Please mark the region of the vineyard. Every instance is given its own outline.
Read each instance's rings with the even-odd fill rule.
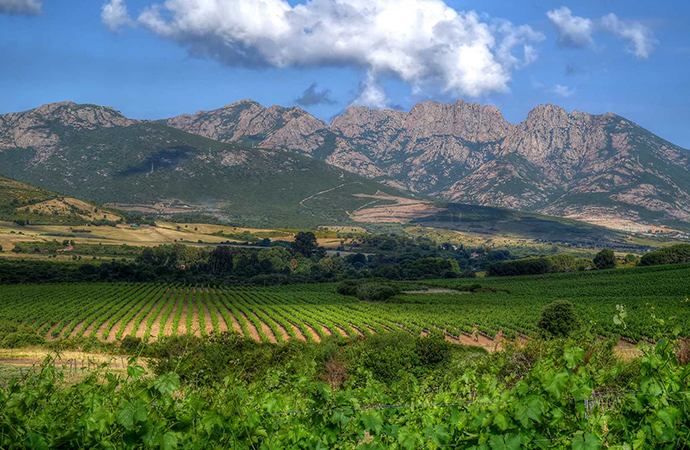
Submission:
[[[525,338],[534,334],[541,309],[550,302],[563,299],[571,301],[585,321],[594,323],[601,334],[620,333],[623,337],[636,341],[649,336],[656,323],[653,317],[676,318],[687,337],[690,326],[690,266],[684,265],[515,278],[434,280],[416,283],[413,291],[407,291],[386,303],[366,302],[338,294],[335,284],[297,285],[274,287],[221,287],[168,284],[95,284],[17,285],[0,287],[0,318],[30,325],[47,339],[93,337],[110,342],[133,336],[149,342],[168,336],[190,334],[201,336],[232,330],[257,341],[279,343],[294,339],[317,342],[330,335],[352,337],[403,330],[416,335],[442,332],[449,341],[490,346],[493,342]],[[616,314],[616,305],[625,305],[630,314],[627,328],[616,327],[610,319]],[[425,292],[424,286],[435,288]]]

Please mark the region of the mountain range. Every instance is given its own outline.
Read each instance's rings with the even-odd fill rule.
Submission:
[[[302,153],[370,179],[404,190],[452,202],[503,207],[578,219],[622,229],[640,229],[650,224],[687,228],[690,221],[690,152],[655,135],[629,120],[612,113],[597,115],[576,111],[569,113],[563,108],[548,104],[534,108],[523,122],[516,124],[506,121],[497,108],[459,100],[452,105],[429,101],[417,104],[409,112],[351,107],[327,124],[298,107],[263,106],[251,100],[242,100],[219,109],[174,117],[163,122],[169,126],[218,140],[250,147],[280,149]]]
[[[227,220],[254,226],[310,227],[319,225],[344,223],[350,220],[347,213],[373,201],[369,196],[394,194],[402,199],[406,196],[391,188],[315,159],[290,152],[242,147],[187,133],[158,122],[131,120],[112,108],[63,102],[47,105],[28,111],[0,116],[0,174],[59,193],[123,209],[163,213],[210,213]]]
[[[531,111],[524,122],[516,125],[505,120],[497,108],[459,101],[454,104],[422,102],[408,112],[351,107],[327,124],[298,107],[263,106],[248,99],[218,109],[156,121],[134,120],[109,107],[64,102],[45,105],[29,111],[0,115],[0,173],[50,190],[96,202],[173,212],[213,210],[227,218],[241,218],[255,225],[281,223],[285,226],[329,224],[367,216],[383,222],[391,207],[366,215],[361,209],[379,205],[400,205],[407,220],[441,214],[452,203],[497,207],[578,219],[621,229],[643,229],[651,224],[688,230],[690,219],[690,152],[661,139],[631,121],[611,113],[599,115],[568,111],[553,105],[541,105]]]

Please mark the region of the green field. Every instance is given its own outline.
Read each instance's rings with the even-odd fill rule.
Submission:
[[[675,318],[681,325],[686,336],[690,330],[690,265],[678,265],[524,277],[442,280],[429,280],[400,287],[417,289],[416,293],[402,293],[386,303],[364,302],[337,293],[335,284],[224,288],[167,284],[97,284],[22,285],[0,286],[0,317],[30,325],[48,339],[59,338],[94,337],[107,341],[119,340],[129,335],[151,341],[163,336],[190,334],[200,336],[232,330],[262,342],[280,342],[296,339],[317,342],[331,334],[350,337],[404,330],[411,334],[442,333],[448,338],[463,342],[478,331],[488,341],[534,335],[541,310],[546,304],[562,299],[571,301],[585,321],[594,325],[600,334],[619,334],[633,340],[651,336],[656,323],[652,315],[668,320]],[[628,328],[617,327],[612,321],[617,305],[624,305],[629,313]],[[445,287],[454,292],[423,291],[427,287]]]

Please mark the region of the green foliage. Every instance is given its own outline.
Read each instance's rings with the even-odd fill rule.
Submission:
[[[555,264],[551,259],[542,257],[543,258],[529,258],[518,260],[507,261],[491,264],[487,268],[487,276],[507,276],[530,275],[544,274],[554,271]]]
[[[689,263],[690,261],[690,244],[677,244],[670,246],[661,248],[661,249],[645,254],[640,261],[640,265],[645,266],[655,265]]]
[[[291,245],[293,251],[307,258],[311,257],[316,251],[318,247],[316,236],[311,232],[300,232],[295,235],[293,243]]]
[[[601,270],[604,269],[611,269],[616,267],[616,258],[613,250],[609,249],[603,249],[598,253],[596,254],[593,261],[596,268]]]
[[[400,293],[400,288],[396,285],[387,281],[379,280],[362,279],[360,280],[346,280],[340,283],[337,288],[337,292],[343,295],[354,296],[361,300],[382,301],[386,300]]]
[[[551,335],[557,337],[566,337],[579,328],[581,321],[572,303],[568,301],[557,301],[545,307],[542,311],[541,316],[537,325],[540,329],[545,331]]]
[[[19,348],[43,344],[47,341],[37,333],[32,327],[18,324],[16,322],[9,320],[0,320],[0,347],[5,348]]]
[[[388,299],[400,293],[400,289],[396,286],[387,283],[377,282],[367,282],[359,285],[356,291],[356,295],[360,300],[383,301]]]
[[[28,448],[247,448],[264,449],[305,448],[420,449],[459,448],[493,450],[530,448],[583,449],[628,449],[685,448],[690,426],[688,410],[688,367],[679,364],[673,351],[678,343],[673,336],[659,336],[657,345],[641,344],[642,357],[632,364],[614,360],[609,342],[598,341],[594,335],[585,334],[572,340],[530,341],[523,347],[483,356],[437,340],[388,335],[343,345],[331,340],[321,345],[262,346],[230,336],[213,344],[200,344],[189,341],[169,343],[168,352],[191,357],[209,377],[186,377],[171,370],[151,376],[132,358],[124,378],[108,373],[104,366],[74,384],[64,382],[64,373],[48,360],[36,370],[0,389],[0,427],[0,447],[9,450]],[[342,358],[352,361],[341,384],[330,384]],[[219,378],[211,365],[215,355],[234,368]],[[421,363],[427,348],[418,346],[433,346],[441,361]],[[170,362],[180,366],[183,374],[194,373],[186,361],[173,357]],[[253,371],[253,364],[268,360],[261,370]],[[203,345],[202,358],[194,356]]]

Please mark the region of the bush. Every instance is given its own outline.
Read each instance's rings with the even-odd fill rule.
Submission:
[[[46,342],[44,338],[37,333],[32,327],[21,325],[11,321],[0,322],[0,347],[7,348],[20,348],[30,346],[43,344]]]
[[[640,265],[644,266],[655,265],[690,263],[690,244],[675,244],[677,245],[668,246],[646,254],[641,258]]]
[[[490,276],[506,276],[529,275],[545,274],[554,271],[555,266],[553,261],[548,258],[528,258],[491,264],[487,268],[487,274]]]
[[[580,321],[573,304],[567,301],[557,301],[546,306],[542,311],[540,319],[537,325],[541,329],[545,331],[549,334],[556,337],[565,337],[580,327]]]
[[[339,284],[337,288],[337,292],[343,295],[350,296],[356,296],[357,292],[357,289],[361,283],[361,280],[344,280]]]
[[[121,345],[122,350],[129,354],[137,352],[141,348],[143,343],[141,338],[133,337],[128,335],[123,338]]]
[[[382,301],[392,297],[400,293],[400,289],[392,285],[379,282],[366,282],[368,283],[363,283],[356,288],[356,296],[361,300],[365,300]]]
[[[601,270],[615,268],[616,266],[616,258],[613,250],[609,249],[604,249],[595,255],[593,262],[596,268]]]

